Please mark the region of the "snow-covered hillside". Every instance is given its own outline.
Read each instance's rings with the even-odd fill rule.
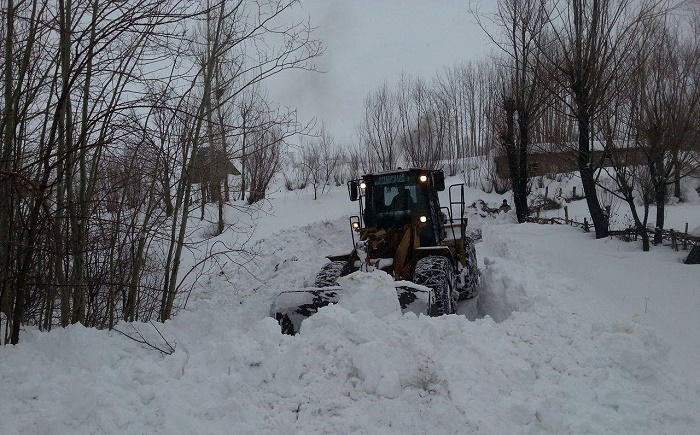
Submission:
[[[681,264],[682,254],[660,246],[645,254],[638,246],[613,239],[598,240],[572,227],[511,224],[511,216],[502,215],[497,219],[474,217],[471,224],[482,229],[483,241],[476,246],[482,274],[482,295],[460,307],[461,314],[435,318],[400,315],[389,297],[393,290],[382,273],[352,276],[349,293],[377,292],[370,305],[350,297],[306,320],[299,336],[282,336],[268,309],[277,292],[310,285],[326,254],[339,254],[351,246],[347,216],[356,211],[343,186],[313,202],[305,192],[280,192],[270,201],[270,215],[261,215],[252,247],[260,256],[243,268],[227,262],[219,272],[203,279],[184,310],[164,325],[119,324],[119,331],[164,348],[171,344],[176,351],[166,356],[119,333],[74,327],[46,332],[24,331],[20,345],[0,347],[0,434],[148,433],[153,434],[261,434],[318,433],[417,434],[430,433],[479,434],[560,433],[700,434],[700,267]],[[480,198],[499,205],[500,197],[469,190],[468,203]]]

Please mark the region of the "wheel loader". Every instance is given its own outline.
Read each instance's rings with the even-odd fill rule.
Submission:
[[[343,290],[337,283],[338,278],[356,271],[382,270],[393,276],[401,309],[434,316],[455,313],[457,301],[476,296],[479,275],[473,239],[467,235],[463,184],[450,185],[448,191],[449,205],[441,208],[438,192],[446,190],[443,171],[424,168],[410,168],[364,175],[361,179],[347,182],[350,200],[359,202],[360,214],[349,217],[354,248],[350,253],[326,257],[331,261],[322,267],[315,280],[315,287],[282,292],[276,298],[270,313],[279,321],[283,334],[296,334],[303,319],[312,315],[321,307],[337,302]]]

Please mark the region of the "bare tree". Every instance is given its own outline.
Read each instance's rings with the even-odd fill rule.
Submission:
[[[310,138],[302,143],[302,148],[301,165],[308,181],[312,185],[314,192],[314,200],[318,199],[318,191],[320,187],[321,193],[336,180],[345,163],[342,161],[343,153],[335,146],[333,136],[322,126],[320,132],[314,137]]]
[[[643,23],[659,13],[659,2],[653,1],[634,2],[630,0],[573,0],[569,2],[548,2],[548,31],[552,36],[539,52],[549,71],[548,80],[554,85],[551,94],[565,105],[570,115],[576,119],[578,131],[578,165],[582,183],[597,238],[606,237],[608,232],[607,220],[596,193],[595,173],[597,169],[591,159],[591,140],[594,120],[620,89],[612,87],[615,77],[627,75],[632,64],[626,60],[633,55],[635,42],[644,29]],[[564,88],[567,93],[556,92]]]
[[[647,229],[650,206],[653,201],[653,196],[648,169],[645,165],[640,164],[637,154],[640,144],[634,125],[634,121],[640,106],[640,95],[637,91],[638,86],[626,87],[630,92],[620,93],[601,112],[601,117],[604,121],[598,130],[598,134],[605,148],[605,157],[608,163],[602,167],[614,185],[609,185],[603,182],[598,183],[609,194],[625,201],[628,205],[631,213],[634,227],[641,238],[644,252],[651,248]],[[641,200],[643,211],[641,215],[636,207]],[[631,77],[617,77],[616,81],[628,81]]]
[[[440,101],[435,97],[435,93],[420,79],[413,79],[403,74],[397,89],[396,104],[400,126],[398,136],[399,147],[409,165],[415,167],[426,167],[437,168],[443,155],[443,147],[447,134],[448,114],[442,107],[437,105]]]
[[[250,91],[243,95],[239,104],[240,118],[241,123],[239,136],[240,140],[241,181],[240,196],[241,201],[245,199],[246,191],[247,187],[246,182],[248,176],[246,172],[247,163],[246,160],[248,153],[248,140],[249,132],[255,130],[250,124],[257,124],[251,120],[261,115],[260,111],[256,110],[256,106],[260,100],[255,89],[251,89]]]
[[[441,116],[446,116],[448,120],[446,137],[443,141],[444,156],[447,160],[448,171],[452,176],[461,168],[464,172],[465,181],[472,187],[478,187],[479,180],[475,173],[484,167],[484,156],[489,156],[494,143],[494,135],[491,126],[491,116],[494,108],[498,103],[497,95],[499,90],[495,79],[496,71],[492,63],[484,61],[457,65],[441,72],[433,82],[440,109]]]
[[[318,195],[318,189],[322,182],[322,173],[323,167],[322,156],[322,152],[318,142],[314,139],[310,139],[302,142],[301,160],[300,164],[302,167],[305,178],[312,186],[314,193],[314,200],[316,200]]]
[[[365,115],[359,130],[359,143],[370,153],[370,159],[376,162],[382,170],[386,170],[396,168],[400,155],[400,150],[397,145],[399,126],[395,97],[388,84],[386,83],[373,93],[369,94],[365,100]]]
[[[272,107],[265,94],[261,92],[257,92],[241,102],[240,110],[241,114],[241,127],[236,137],[236,151],[234,157],[240,156],[241,166],[241,199],[256,191],[253,202],[248,196],[248,202],[252,204],[264,198],[265,192],[258,189],[266,189],[274,176],[281,167],[280,162],[281,154],[286,144],[287,139],[295,135],[307,135],[314,125],[313,120],[306,124],[302,125],[297,120],[295,112],[288,109],[284,110]],[[260,160],[261,155],[271,157],[268,161]],[[251,181],[256,183],[255,190],[250,187]],[[260,174],[250,172],[255,170],[261,170]],[[271,150],[260,149],[272,146]],[[253,162],[248,160],[255,158]]]
[[[380,170],[381,168],[380,162],[376,159],[372,149],[366,146],[366,144],[362,140],[363,131],[361,126],[358,126],[358,141],[352,145],[349,152],[350,156],[351,173],[354,174],[353,179],[357,178],[362,174],[373,173]]]
[[[700,129],[697,124],[700,107],[700,48],[697,35],[684,36],[683,24],[666,15],[648,24],[651,28],[650,43],[645,47],[646,55],[638,72],[639,109],[634,123],[642,142],[653,187],[656,210],[656,229],[654,239],[655,243],[661,243],[669,186],[675,186],[675,194],[680,198],[680,180],[697,170],[697,163],[693,152]]]
[[[544,29],[549,19],[544,3],[540,0],[500,0],[492,21],[502,29],[501,36],[492,35],[492,39],[507,56],[500,67],[502,77],[500,93],[503,114],[499,129],[504,151],[507,159],[517,217],[519,222],[525,222],[529,214],[528,197],[528,156],[533,130],[548,102],[543,83],[545,72],[540,61],[540,51],[546,44]]]
[[[249,181],[248,203],[253,204],[265,198],[267,189],[274,176],[279,172],[281,161],[281,154],[287,135],[280,125],[275,125],[270,128],[260,132],[254,135],[252,143],[252,150],[248,155],[246,162],[250,176]]]

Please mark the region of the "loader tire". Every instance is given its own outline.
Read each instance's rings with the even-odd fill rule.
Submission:
[[[466,259],[466,270],[463,270],[465,287],[459,289],[459,300],[466,300],[475,297],[478,293],[478,286],[480,273],[477,265],[477,261],[475,247],[473,239],[467,235],[464,240]]]
[[[282,314],[278,313],[276,319],[280,325],[282,334],[291,335],[295,335],[296,333],[293,322],[289,318],[286,314]]]
[[[345,270],[347,265],[347,261],[332,261],[332,262],[325,264],[318,273],[316,277],[314,286],[319,288],[326,287],[337,286],[337,278],[345,274]]]
[[[445,314],[451,314],[455,312],[456,303],[455,298],[456,280],[453,268],[451,262],[447,257],[439,256],[427,256],[417,261],[413,276],[412,282],[432,288],[435,295],[435,301],[431,306],[428,314],[431,316],[439,316]]]

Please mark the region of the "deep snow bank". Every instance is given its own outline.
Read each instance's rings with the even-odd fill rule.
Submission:
[[[26,332],[20,346],[0,348],[0,432],[4,434],[47,433],[391,433],[402,434],[443,433],[619,433],[642,434],[700,432],[699,388],[667,368],[667,345],[642,321],[603,322],[567,308],[585,287],[572,275],[554,271],[529,244],[506,226],[484,229],[484,241],[477,246],[483,271],[483,291],[477,305],[483,317],[471,322],[459,314],[435,318],[397,313],[386,279],[380,274],[352,275],[354,291],[339,305],[326,307],[304,322],[299,336],[283,336],[267,311],[276,292],[310,284],[325,254],[335,253],[349,238],[344,219],[284,231],[258,244],[260,262],[246,265],[252,276],[228,265],[221,276],[212,277],[207,291],[193,295],[191,306],[159,330],[177,350],[165,357],[118,334],[73,327],[48,333]],[[161,343],[158,333],[149,325],[135,325],[152,343]],[[372,297],[360,297],[375,288],[379,291]],[[130,325],[119,325],[124,332],[133,332]]]

